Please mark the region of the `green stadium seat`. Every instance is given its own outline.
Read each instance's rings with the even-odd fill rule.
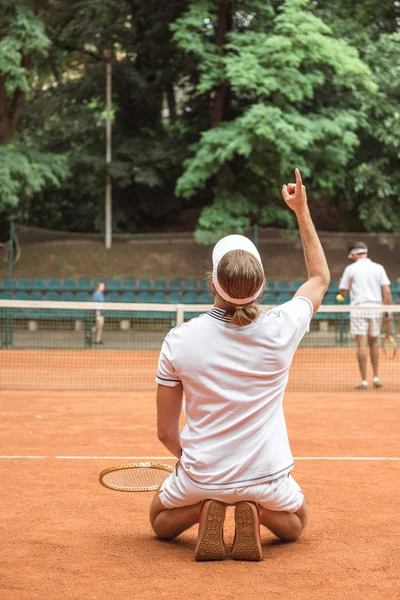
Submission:
[[[79,291],[76,295],[76,301],[79,302],[87,302],[92,300],[92,295],[85,291]]]
[[[123,283],[123,287],[122,285],[124,291],[135,291],[136,289],[136,281],[133,279],[127,278],[129,279],[124,279]]]
[[[275,291],[276,287],[276,282],[272,280],[271,281],[267,281],[266,285],[267,291]]]
[[[198,302],[200,304],[212,304],[214,303],[214,299],[212,295],[207,292],[204,292],[199,295]]]
[[[138,282],[138,290],[141,292],[146,292],[151,290],[151,283],[149,280],[145,279],[140,279]]]
[[[43,300],[43,296],[42,292],[38,291],[34,291],[30,293],[29,298],[30,300],[35,301],[39,301]]]
[[[291,287],[289,281],[285,280],[278,280],[276,283],[276,287],[275,289],[279,292],[287,292],[291,291]]]
[[[6,300],[11,299],[12,295],[10,291],[4,291],[0,292],[0,299],[2,300]]]
[[[331,305],[338,304],[338,302],[336,300],[336,294],[327,292],[329,293],[327,293],[325,294],[322,304],[327,305]]]
[[[182,291],[182,284],[181,280],[175,279],[173,280],[171,280],[169,286],[169,290],[172,292],[178,292]]]
[[[3,280],[2,288],[5,292],[7,290],[11,290],[15,288],[15,280],[8,278],[7,278]]]
[[[207,282],[203,280],[201,280],[199,289],[200,289],[201,292],[208,292],[209,287]]]
[[[275,306],[277,303],[277,299],[275,294],[268,293],[264,295],[263,304],[267,305],[271,305]]]
[[[196,280],[189,279],[184,281],[184,285],[183,288],[185,292],[196,292],[198,288]]]
[[[78,282],[78,290],[80,291],[87,292],[94,291],[94,286],[91,280],[87,278],[80,278]]]
[[[198,302],[198,297],[196,293],[194,292],[185,292],[183,296],[183,303],[188,304],[197,304]]]
[[[106,289],[105,297],[105,301],[108,302],[119,302],[121,301],[121,297],[119,293],[115,291],[109,292],[108,293]]]
[[[294,280],[292,284],[291,289],[295,292],[303,285],[305,281],[303,280]]]
[[[46,282],[41,278],[37,278],[32,281],[31,289],[34,291],[40,291],[42,292],[46,290],[47,289]]]
[[[161,279],[157,279],[154,281],[153,290],[156,292],[165,292],[167,289],[167,285],[165,280]]]
[[[118,279],[112,279],[105,283],[106,290],[111,291],[111,292],[114,291],[114,292],[122,290],[121,289],[121,281]]]
[[[77,285],[76,281],[73,279],[69,278],[64,280],[62,286],[63,290],[68,291],[76,291],[78,286]]]
[[[129,303],[133,303],[136,301],[134,292],[129,291],[122,293],[122,302]]]
[[[60,295],[57,291],[53,290],[45,293],[44,297],[45,301],[59,301],[60,297]]]
[[[63,291],[61,294],[61,298],[60,296],[61,301],[75,301],[75,295],[73,292],[69,291]]]
[[[17,290],[26,291],[30,291],[31,287],[31,280],[27,278],[21,278],[16,280],[16,288]]]
[[[140,291],[137,296],[137,302],[140,303],[151,303],[152,299],[152,296],[150,292],[146,291]]]
[[[27,292],[21,291],[17,291],[15,294],[15,299],[18,300],[29,300],[29,297]]]
[[[48,290],[56,291],[60,291],[62,286],[61,287],[61,283],[59,279],[50,279],[49,282],[48,286]]]
[[[169,294],[169,303],[172,304],[178,304],[182,303],[182,297],[181,293],[177,292],[173,292]]]
[[[164,304],[168,302],[168,298],[166,293],[164,292],[156,292],[153,294],[152,301],[153,303],[157,303]]]
[[[287,302],[291,300],[292,299],[292,295],[288,293],[279,293],[277,299],[278,304],[282,304]]]
[[[334,281],[330,281],[330,282],[328,286],[328,290],[326,290],[330,293],[332,293],[336,292],[337,295],[338,291],[339,291],[338,282]]]

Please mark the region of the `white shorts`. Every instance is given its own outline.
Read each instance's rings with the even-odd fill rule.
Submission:
[[[188,477],[184,470],[180,467],[171,474],[164,482],[161,487],[161,492],[159,496],[161,503],[168,509],[191,505],[207,499],[215,499],[231,505],[241,501],[252,501],[267,509],[274,511],[297,512],[303,503],[304,496],[299,486],[289,473],[274,480],[265,483],[242,487],[219,490],[211,490],[196,483]]]
[[[356,311],[351,314],[350,327],[351,336],[364,336],[368,335],[371,337],[376,337],[380,334],[382,323],[382,314],[379,312]]]

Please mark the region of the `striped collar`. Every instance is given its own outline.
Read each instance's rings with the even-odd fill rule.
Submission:
[[[225,311],[222,309],[215,306],[213,306],[211,310],[207,312],[208,315],[215,319],[220,320],[218,321],[231,322],[232,320],[232,316],[225,316]]]

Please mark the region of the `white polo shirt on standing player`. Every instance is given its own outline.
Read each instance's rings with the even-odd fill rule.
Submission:
[[[382,305],[383,301],[382,288],[383,285],[390,285],[390,281],[383,266],[374,262],[368,258],[360,258],[345,269],[338,287],[349,291],[351,305],[377,306]],[[351,313],[350,330],[352,335],[369,335],[376,338],[380,333],[382,322],[382,315],[380,312],[368,311],[354,311]]]
[[[257,320],[246,326],[237,326],[218,308],[214,307],[210,312],[172,329],[166,337],[162,347],[156,381],[161,385],[174,386],[181,382],[186,396],[186,424],[181,433],[181,466],[193,481],[210,489],[236,488],[265,482],[278,478],[292,470],[294,463],[288,439],[283,408],[283,398],[293,356],[304,334],[308,331],[313,309],[310,300],[300,296],[268,312],[263,311]]]

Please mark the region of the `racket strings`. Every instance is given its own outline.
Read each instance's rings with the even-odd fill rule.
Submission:
[[[141,491],[154,490],[158,489],[170,474],[170,472],[155,468],[140,467],[142,468],[126,468],[109,472],[103,476],[103,483],[112,489],[124,491]]]

